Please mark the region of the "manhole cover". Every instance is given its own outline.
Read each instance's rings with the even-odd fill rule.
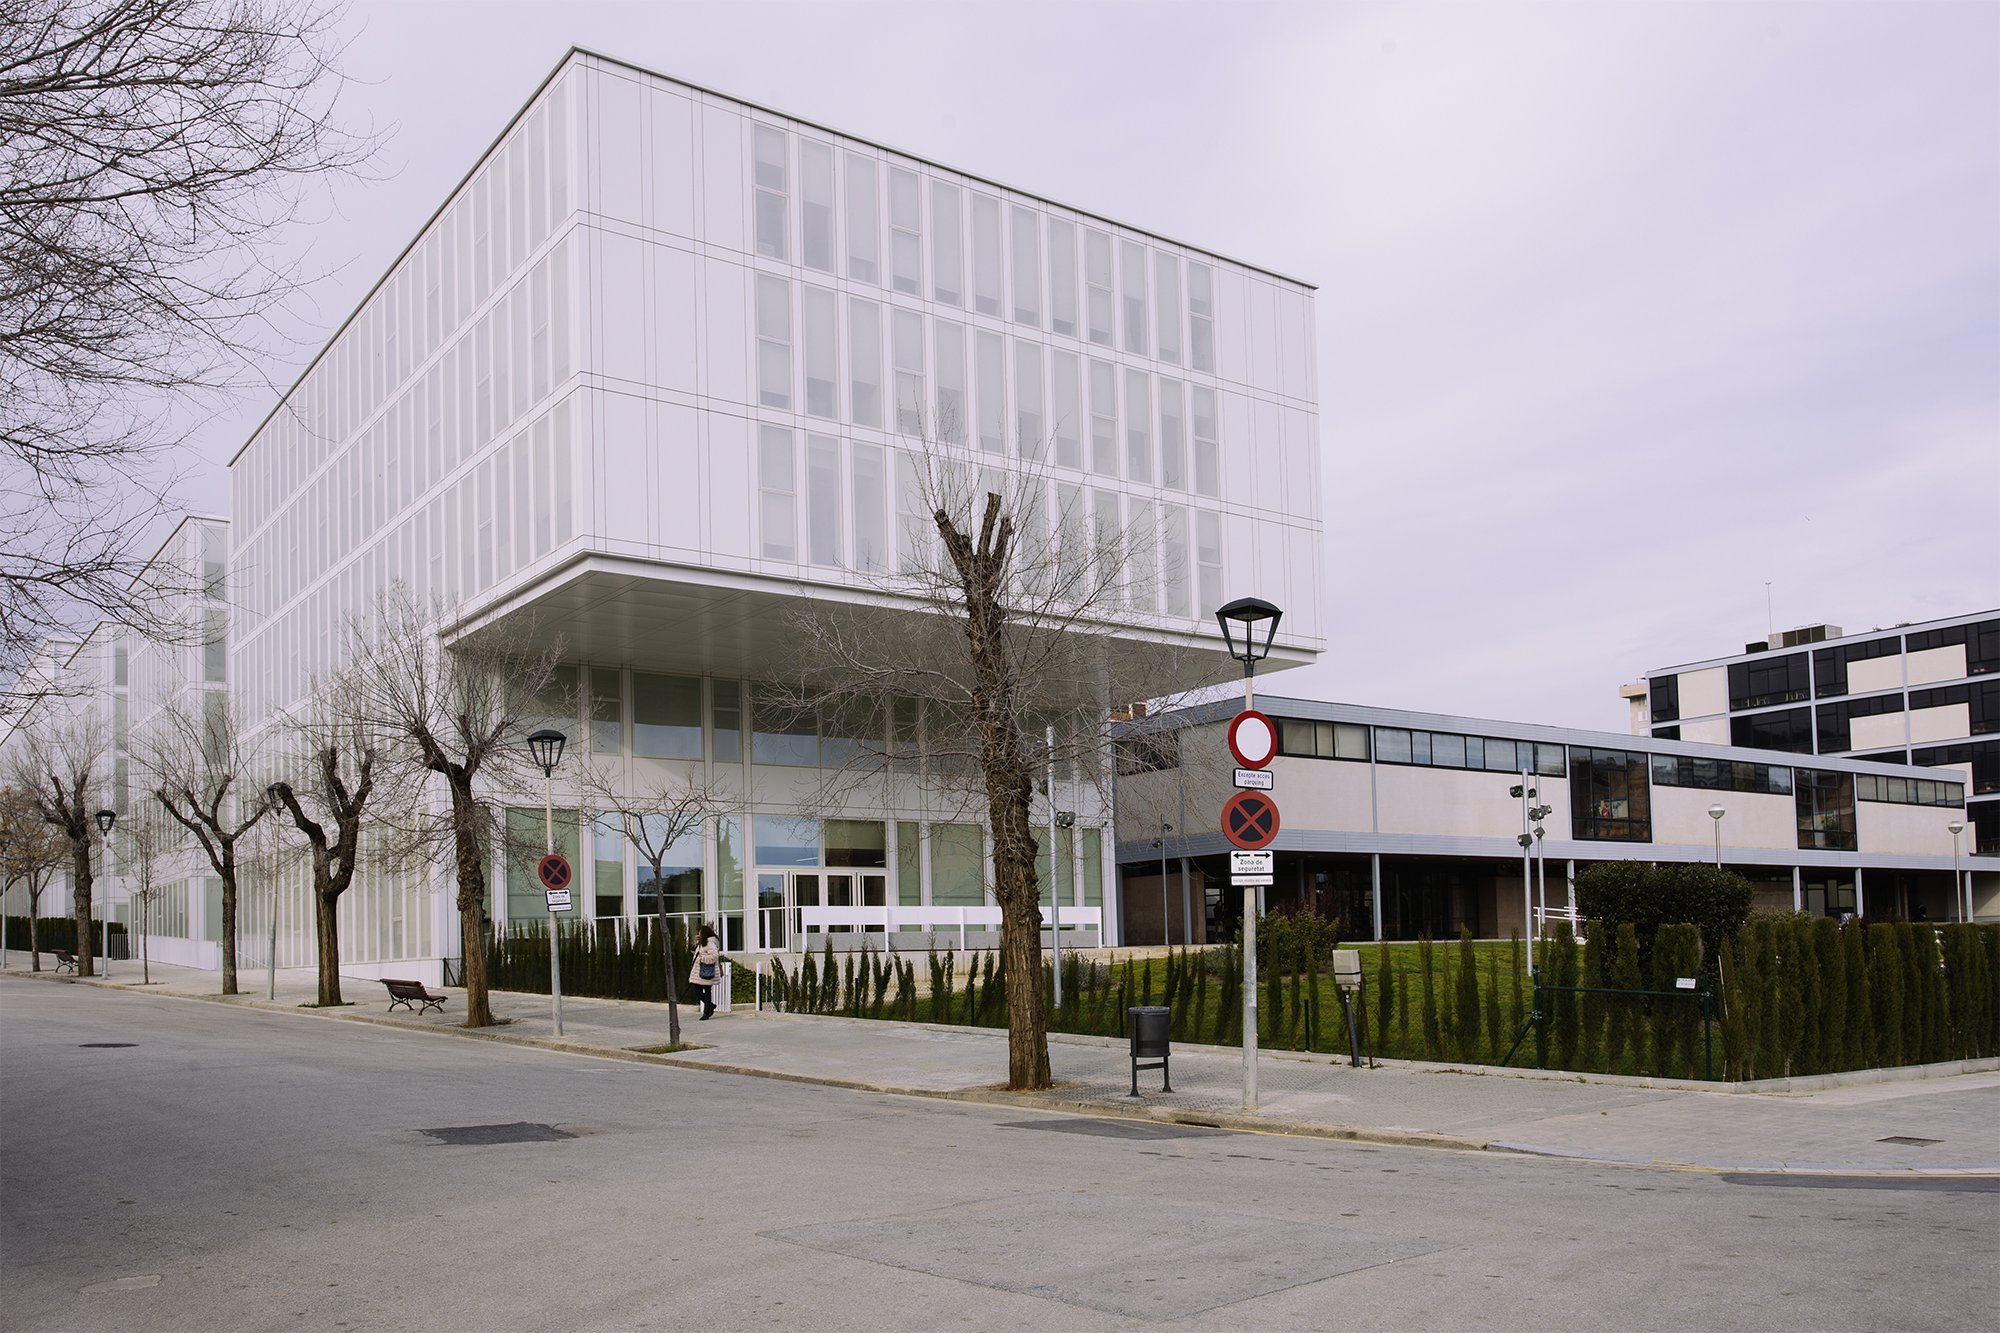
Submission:
[[[113,1049],[134,1047],[137,1043],[121,1042],[94,1042],[79,1044],[80,1049]]]
[[[1938,1139],[1900,1135],[1881,1138],[1877,1142],[1909,1146],[1928,1146],[1943,1142]]]
[[[1179,1124],[1092,1118],[1000,1123],[998,1128],[1035,1130],[1131,1140],[1157,1140],[1226,1134],[1231,1131],[1214,1128]]]
[[[433,1128],[419,1131],[443,1143],[457,1145],[487,1145],[532,1142],[544,1142],[570,1139],[576,1136],[547,1124],[526,1122]]]

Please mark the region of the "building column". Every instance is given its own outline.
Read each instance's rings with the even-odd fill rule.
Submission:
[[[1855,914],[1857,918],[1866,919],[1864,891],[1864,877],[1862,868],[1858,866],[1855,869]]]
[[[1577,918],[1576,871],[1574,859],[1566,860],[1566,878],[1568,907],[1573,923]]]
[[[1373,940],[1379,943],[1383,938],[1383,913],[1381,871],[1381,857],[1379,852],[1371,854],[1371,893]]]
[[[1792,872],[1793,912],[1798,913],[1803,912],[1802,873],[1800,867],[1794,865]]]

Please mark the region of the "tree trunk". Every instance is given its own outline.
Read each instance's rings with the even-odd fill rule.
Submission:
[[[661,934],[666,976],[666,996],[668,1011],[670,1044],[679,1045],[681,1040],[681,1028],[678,1010],[678,984],[677,963],[673,932],[669,929],[665,906],[664,882],[661,878],[659,867],[655,864],[654,869],[658,925]]]
[[[336,916],[337,894],[319,886],[315,894],[316,934],[318,949],[318,1004],[322,1007],[339,1006],[344,1003],[341,993],[339,967],[339,941]]]
[[[1030,829],[1026,782],[1004,782],[999,786],[989,783],[989,814],[995,833],[996,896],[1002,911],[1002,951],[1006,966],[1009,1051],[1009,1090],[1045,1090],[1052,1082],[1046,1033],[1047,1014],[1041,978],[1040,932],[1042,921],[1035,872],[1037,844]]]
[[[222,878],[222,932],[221,951],[223,995],[238,995],[237,922],[237,886],[233,860]]]
[[[29,915],[31,970],[38,973],[40,968],[38,937],[38,895],[31,895],[29,905]]]
[[[464,983],[467,990],[465,1027],[474,1028],[494,1025],[487,968],[484,905],[486,878],[483,854],[477,839],[477,808],[471,792],[469,776],[462,784],[455,774],[447,773],[453,806],[454,850]]]
[[[75,950],[78,976],[83,977],[95,975],[94,955],[95,935],[93,931],[92,898],[94,879],[91,867],[90,843],[87,838],[71,840],[72,857],[73,914],[76,926]]]

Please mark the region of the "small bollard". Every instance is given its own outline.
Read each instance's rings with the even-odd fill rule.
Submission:
[[[1163,1092],[1171,1094],[1169,1021],[1170,1011],[1167,1007],[1147,1006],[1128,1007],[1128,1028],[1132,1069],[1131,1097],[1140,1096],[1137,1084],[1137,1073],[1142,1069],[1159,1068],[1163,1074]],[[1155,1059],[1156,1063],[1140,1064],[1143,1059]]]

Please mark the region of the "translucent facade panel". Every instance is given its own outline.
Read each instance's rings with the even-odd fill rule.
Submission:
[[[714,758],[716,762],[740,763],[743,757],[743,699],[741,682],[733,679],[717,679],[713,681],[712,727],[714,742]]]
[[[896,379],[897,429],[905,434],[918,435],[924,431],[924,415],[927,406],[924,379],[924,356],[922,316],[915,312],[898,309],[893,312],[892,337],[892,356]]]
[[[1059,335],[1075,336],[1077,332],[1078,299],[1074,228],[1069,222],[1049,217],[1047,224],[1049,315],[1051,329]]]
[[[1123,305],[1123,349],[1131,354],[1147,355],[1149,347],[1147,280],[1144,247],[1132,241],[1122,241],[1120,247],[1120,287]]]
[[[1161,558],[1164,599],[1163,609],[1167,615],[1185,618],[1191,614],[1190,579],[1193,572],[1190,558],[1188,512],[1183,505],[1167,505],[1162,508],[1162,549]]]
[[[1154,256],[1154,307],[1156,314],[1156,355],[1159,360],[1173,364],[1180,364],[1182,359],[1180,276],[1180,262],[1175,255],[1156,252]]]
[[[1039,462],[1046,457],[1048,441],[1045,432],[1043,388],[1042,347],[1038,344],[1016,339],[1014,343],[1016,430],[1022,457]]]
[[[1186,460],[1185,415],[1183,386],[1180,381],[1158,376],[1158,418],[1162,485],[1186,491],[1188,485]]]
[[[1092,491],[1092,555],[1098,567],[1093,580],[1103,588],[1103,598],[1107,606],[1116,607],[1120,602],[1120,581],[1114,577],[1123,565],[1123,528],[1117,492]]]
[[[617,668],[591,667],[588,674],[590,694],[589,708],[591,753],[616,754],[622,750],[623,715],[621,673]]]
[[[883,378],[880,309],[876,303],[855,297],[849,297],[850,420],[860,426],[878,427],[882,425],[882,392]]]
[[[1127,505],[1128,518],[1125,534],[1127,546],[1126,583],[1131,609],[1150,613],[1157,609],[1159,581],[1159,552],[1156,528],[1157,520],[1156,507],[1152,501],[1128,496]]]
[[[982,828],[975,824],[932,824],[930,832],[932,904],[947,906],[979,906],[985,903],[984,867],[986,862]]]
[[[1213,372],[1215,368],[1213,280],[1210,266],[1191,262],[1188,266],[1189,364],[1196,371]]]
[[[880,282],[879,267],[880,232],[877,176],[875,160],[849,152],[845,157],[845,178],[847,250],[848,255],[847,274],[850,280],[874,284]]]
[[[838,417],[837,324],[837,299],[833,291],[807,286],[802,288],[802,310],[801,314],[805,384],[805,410],[810,415],[831,419]]]
[[[892,167],[888,174],[890,214],[890,251],[891,285],[897,291],[913,295],[921,295],[921,200],[919,179],[915,173]]]
[[[1126,463],[1128,479],[1140,482],[1152,481],[1151,408],[1150,377],[1143,372],[1127,367],[1124,373],[1125,387]]]
[[[1056,350],[1050,353],[1050,428],[1054,441],[1055,462],[1061,467],[1080,468],[1082,460],[1079,367],[1079,360],[1074,353]]]
[[[937,319],[934,323],[935,374],[937,387],[936,416],[933,426],[935,436],[940,442],[963,443],[967,426],[966,368],[963,326],[949,320]]]
[[[801,260],[805,266],[827,273],[835,273],[834,180],[833,150],[827,145],[802,138],[799,150],[799,178],[801,209]]]
[[[1114,337],[1113,329],[1115,313],[1112,251],[1109,237],[1100,232],[1085,230],[1085,271],[1087,327],[1089,341],[1111,347]]]
[[[853,567],[868,574],[886,572],[890,561],[887,526],[887,477],[885,453],[881,447],[856,441],[850,445],[852,463]]]
[[[789,284],[783,279],[760,273],[756,282],[756,327],[758,342],[758,400],[764,406],[786,408],[791,406],[791,317]]]
[[[807,438],[807,503],[808,557],[813,564],[838,567],[843,564],[841,530],[842,498],[842,475],[839,440],[810,434]]]
[[[759,427],[759,479],[761,552],[767,558],[792,560],[797,558],[797,500],[792,433],[784,428],[766,424]]]
[[[758,254],[781,260],[788,259],[787,215],[789,210],[787,137],[782,130],[759,125],[755,131],[754,201],[753,205],[755,246]]]
[[[1039,218],[1033,210],[1016,205],[1010,208],[1010,231],[1012,266],[1011,280],[1013,318],[1015,322],[1041,327],[1041,276],[1039,258]]]
[[[956,187],[941,181],[933,181],[931,185],[932,271],[932,292],[934,300],[955,306],[962,304],[962,223],[960,213],[960,193]]]
[[[1002,315],[1002,278],[1003,260],[1001,248],[1000,208],[997,199],[976,193],[971,196],[974,309],[980,314]]]
[[[1195,490],[1201,495],[1215,497],[1220,496],[1220,472],[1216,396],[1213,390],[1200,386],[1190,386],[1191,418]]]
[[[1100,476],[1115,477],[1119,475],[1118,458],[1118,416],[1115,368],[1104,361],[1092,360],[1089,364],[1091,431],[1091,470]]]
[[[990,453],[1004,453],[1006,449],[1006,423],[1004,346],[1000,335],[982,330],[977,333],[975,347],[975,385],[978,422],[978,444],[981,450]]]

